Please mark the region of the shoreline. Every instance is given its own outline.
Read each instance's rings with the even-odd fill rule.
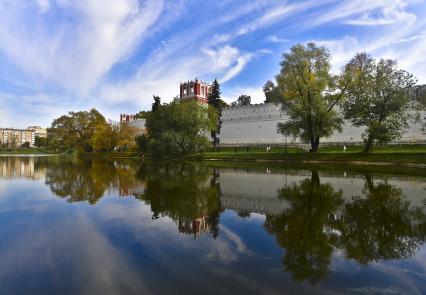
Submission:
[[[273,153],[263,152],[239,152],[235,153],[225,152],[207,152],[207,153],[182,156],[178,158],[159,157],[158,159],[188,160],[193,161],[220,162],[245,163],[287,164],[318,165],[332,165],[341,166],[345,165],[358,166],[404,167],[409,168],[426,169],[426,153],[421,152],[417,153],[404,152],[400,153],[387,153],[383,152],[375,153],[320,153],[316,154],[304,153],[285,153],[277,152]],[[85,158],[137,159],[141,159],[142,154],[138,152],[97,152],[95,153],[85,153],[78,156]],[[0,153],[2,157],[13,156],[70,156],[63,154],[35,153]],[[157,159],[149,155],[145,155],[145,159]]]
[[[308,165],[313,164],[321,164],[343,166],[341,165],[362,166],[370,166],[393,167],[397,166],[400,167],[426,169],[426,164],[418,163],[420,164],[405,162],[389,162],[367,161],[349,161],[341,160],[343,161],[320,160],[305,160],[275,159],[277,160],[269,159],[251,159],[229,158],[199,158],[194,160],[206,161],[213,162],[221,162],[244,163],[267,163],[294,164],[304,164]]]

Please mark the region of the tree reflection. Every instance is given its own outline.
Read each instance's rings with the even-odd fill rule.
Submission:
[[[321,184],[318,172],[312,170],[312,175],[310,179],[306,179],[297,184],[290,185],[283,188],[279,191],[279,197],[288,202],[289,208],[287,209],[278,216],[267,216],[265,223],[265,227],[269,233],[274,234],[280,246],[287,248],[283,261],[286,270],[292,273],[294,279],[298,281],[307,280],[312,283],[315,283],[327,276],[330,260],[337,237],[331,229],[332,225],[332,220],[331,216],[335,214],[342,202],[342,192],[334,190],[330,184]]]
[[[405,200],[401,189],[391,185],[386,181],[375,183],[370,175],[366,175],[365,185],[361,196],[354,196],[351,201],[345,204],[341,220],[339,221],[338,226],[342,234],[341,239],[342,246],[345,250],[348,257],[354,259],[363,264],[382,259],[388,260],[393,259],[400,259],[412,256],[418,248],[420,243],[424,241],[424,232],[421,227],[425,222],[424,209],[410,206],[410,202]]]
[[[341,191],[335,191],[331,184],[321,184],[318,173],[313,171],[310,179],[306,179],[297,184],[286,186],[279,191],[278,197],[286,201],[288,206],[281,214],[276,216],[268,215],[264,225],[268,232],[276,236],[277,243],[286,249],[283,261],[286,271],[290,272],[295,280],[300,281],[307,280],[311,283],[315,283],[327,277],[330,262],[334,249],[342,249],[348,258],[354,259],[362,264],[380,260],[402,259],[412,256],[425,241],[426,216],[424,199],[422,205],[416,207],[406,199],[401,190],[385,181],[375,182],[370,175],[366,175],[366,180],[361,196],[355,196],[344,202]]]
[[[49,162],[48,168],[46,172],[46,183],[50,188],[58,197],[65,198],[70,202],[75,202],[86,201],[94,205],[105,193],[109,189],[117,189],[121,192],[126,192],[131,187],[135,185],[136,180],[134,176],[135,169],[131,169],[133,165],[130,163],[117,162],[97,159],[57,159]]]
[[[219,174],[217,170],[212,170],[204,166],[185,163],[167,163],[163,165],[153,163],[142,166],[138,175],[145,180],[145,192],[138,197],[150,205],[153,213],[153,219],[163,216],[167,216],[174,220],[178,225],[179,232],[192,235],[196,238],[202,232],[208,232],[215,238],[218,234],[219,216],[221,211],[220,204],[220,188],[218,180]]]

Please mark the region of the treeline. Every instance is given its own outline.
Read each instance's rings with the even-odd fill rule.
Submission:
[[[104,116],[94,109],[88,111],[71,112],[56,119],[52,123],[51,127],[47,131],[47,139],[45,143],[47,149],[53,152],[75,152],[79,153],[86,152],[130,151],[134,151],[138,150],[135,138],[137,134],[137,130],[133,127],[123,123],[119,125],[108,124]]]
[[[385,143],[399,138],[410,122],[421,119],[407,112],[410,106],[410,91],[417,81],[409,72],[398,68],[396,61],[384,59],[376,60],[366,53],[357,53],[346,65],[338,75],[331,73],[331,55],[325,47],[319,47],[314,43],[296,45],[283,55],[280,72],[275,78],[275,82],[268,81],[263,88],[267,102],[281,103],[289,118],[288,122],[278,124],[277,130],[285,135],[300,139],[311,146],[310,152],[317,152],[322,138],[329,137],[336,131],[341,132],[343,121],[350,121],[354,127],[365,127],[363,136],[366,152],[371,152],[375,143]],[[97,151],[141,151],[156,155],[178,155],[204,151],[213,146],[214,150],[220,145],[221,117],[222,109],[228,105],[221,99],[220,85],[216,79],[212,85],[212,91],[208,97],[208,105],[204,105],[192,100],[184,100],[176,99],[168,104],[162,104],[160,97],[155,96],[151,111],[141,111],[135,117],[146,119],[146,133],[136,136],[136,131],[127,124],[114,125],[108,124],[103,116],[95,110],[70,113],[54,120],[49,130],[46,144],[49,149],[56,151],[74,150],[86,152]],[[231,106],[251,105],[251,96],[242,95]],[[426,106],[421,99],[418,105]]]
[[[146,120],[146,133],[141,135],[136,138],[140,150],[154,155],[167,155],[171,156],[196,152],[203,152],[211,147],[211,143],[207,137],[211,136],[213,142],[218,140],[217,133],[219,129],[219,114],[218,109],[211,105],[203,105],[194,100],[181,100],[177,99],[168,104],[162,104],[157,101],[154,102],[151,112],[147,112],[143,115]]]
[[[285,135],[300,139],[311,146],[311,152],[317,152],[322,138],[329,137],[336,131],[341,132],[344,120],[351,122],[354,127],[365,127],[365,131],[362,135],[365,145],[365,152],[371,152],[375,143],[384,143],[397,139],[408,126],[410,120],[419,120],[418,116],[411,116],[407,111],[410,106],[410,90],[415,85],[416,81],[412,75],[406,71],[398,68],[396,61],[385,59],[376,60],[366,53],[358,53],[345,65],[340,74],[331,74],[331,55],[325,47],[319,47],[313,43],[305,45],[299,44],[291,48],[290,52],[283,54],[280,73],[275,77],[275,82],[268,81],[263,88],[266,98],[266,102],[282,103],[284,110],[289,116],[289,121],[278,125],[278,131]]]

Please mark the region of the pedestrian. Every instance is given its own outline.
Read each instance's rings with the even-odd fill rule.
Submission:
[[[346,151],[346,147],[347,146],[343,145],[343,150],[344,154]]]

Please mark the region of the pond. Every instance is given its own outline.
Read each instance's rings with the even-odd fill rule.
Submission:
[[[0,294],[340,294],[423,294],[426,289],[426,178],[422,176],[378,173],[342,168],[319,170],[312,168],[257,167],[195,163],[89,159],[75,160],[63,157],[11,157],[0,157]]]

